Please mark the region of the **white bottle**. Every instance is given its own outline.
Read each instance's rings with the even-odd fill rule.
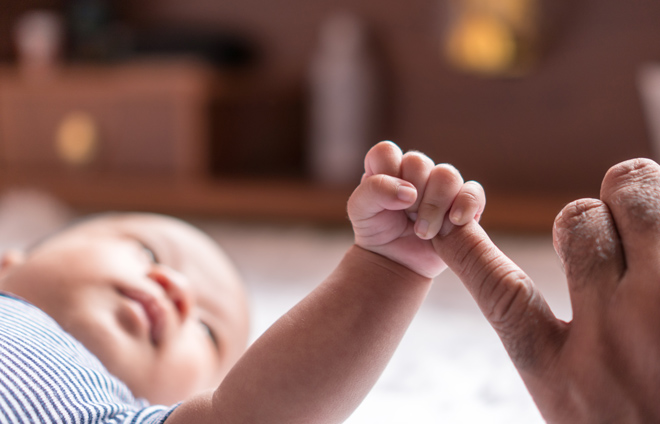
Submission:
[[[365,29],[361,21],[354,15],[343,13],[332,16],[321,27],[319,44],[311,63],[309,79],[310,85],[310,125],[308,157],[309,174],[318,182],[329,185],[354,185],[358,183],[363,170],[363,161],[366,150],[378,140],[372,140],[375,121],[376,71],[367,43]]]

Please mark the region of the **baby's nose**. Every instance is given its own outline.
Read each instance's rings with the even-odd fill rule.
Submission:
[[[184,321],[188,316],[192,308],[194,301],[194,297],[191,289],[191,285],[187,278],[182,274],[175,270],[166,266],[160,265],[155,265],[148,275],[156,283],[163,289],[167,297],[175,307],[181,321]]]

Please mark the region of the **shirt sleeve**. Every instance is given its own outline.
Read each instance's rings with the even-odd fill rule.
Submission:
[[[61,328],[58,324],[42,311],[24,301],[0,294],[0,423],[130,424],[162,424],[177,406],[151,405],[143,399],[136,399],[126,385],[107,371],[94,355]]]
[[[102,423],[104,424],[149,424],[163,424],[166,420],[176,408],[178,404],[171,407],[159,406],[160,405],[146,407],[136,412],[121,414],[118,417],[110,418]]]

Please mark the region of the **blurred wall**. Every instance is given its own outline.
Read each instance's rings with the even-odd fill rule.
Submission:
[[[302,78],[315,43],[318,26],[326,14],[344,8],[357,12],[370,24],[381,47],[385,73],[389,77],[391,126],[385,135],[405,147],[423,150],[437,160],[455,163],[467,178],[479,179],[488,187],[500,190],[584,190],[593,192],[608,167],[621,160],[650,154],[648,138],[635,78],[641,64],[660,59],[660,3],[654,0],[627,2],[615,0],[577,0],[564,3],[551,29],[547,47],[536,70],[528,76],[517,80],[489,80],[461,74],[448,67],[438,51],[443,29],[444,7],[443,0],[409,0],[404,2],[388,0],[329,1],[281,0],[275,1],[249,0],[220,2],[213,0],[142,0],[131,11],[136,22],[191,22],[204,26],[225,26],[243,28],[254,36],[264,50],[263,78],[273,85],[294,85]]]
[[[440,53],[445,15],[444,0],[409,0],[404,2],[389,0],[251,0],[229,1],[205,0],[123,0],[119,6],[128,22],[137,28],[163,24],[190,25],[202,29],[235,29],[248,35],[260,46],[261,57],[255,77],[264,93],[296,96],[300,94],[308,64],[316,42],[318,27],[328,13],[345,9],[354,11],[364,18],[373,31],[387,84],[388,116],[381,134],[407,148],[423,150],[436,160],[450,162],[458,166],[466,178],[480,180],[489,190],[523,192],[541,190],[549,192],[575,192],[581,195],[596,195],[601,177],[609,166],[624,159],[651,154],[636,78],[640,65],[660,59],[660,3],[655,0],[622,1],[618,0],[584,0],[562,1],[549,32],[548,42],[536,69],[529,75],[519,79],[486,79],[461,73],[448,66]],[[6,56],[8,47],[3,40],[1,53]]]

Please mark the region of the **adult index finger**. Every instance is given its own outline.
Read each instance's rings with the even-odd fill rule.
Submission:
[[[567,331],[567,324],[556,318],[540,292],[529,277],[512,261],[499,250],[476,221],[472,221],[461,227],[454,227],[448,234],[436,236],[432,241],[437,253],[443,260],[462,281],[476,301],[482,312],[495,330],[516,367],[528,384],[525,374],[535,375],[546,367],[561,347]]]

